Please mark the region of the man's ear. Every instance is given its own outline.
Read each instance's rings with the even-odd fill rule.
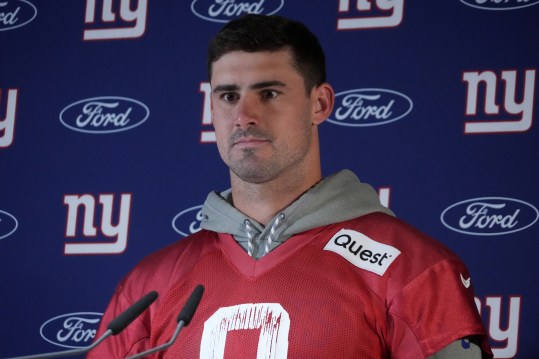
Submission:
[[[311,94],[313,101],[313,113],[312,115],[313,125],[319,125],[324,121],[331,115],[333,108],[335,100],[335,95],[332,86],[327,83],[323,83],[313,89]]]

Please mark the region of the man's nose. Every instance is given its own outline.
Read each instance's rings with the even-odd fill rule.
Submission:
[[[239,100],[237,107],[237,112],[236,117],[234,123],[236,127],[244,128],[250,126],[257,125],[259,118],[259,110],[258,103],[257,99],[252,96],[244,96]]]

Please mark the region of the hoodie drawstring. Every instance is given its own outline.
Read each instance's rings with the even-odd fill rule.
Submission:
[[[278,217],[275,220],[271,227],[269,235],[268,235],[264,251],[264,255],[268,254],[270,250],[271,245],[275,238],[276,237],[275,232],[282,219],[285,217],[284,213],[280,213]]]
[[[258,254],[254,253],[255,247],[255,241],[257,241],[259,236],[255,232],[249,219],[245,219],[244,222],[248,239],[247,244],[247,252],[249,256],[256,259]],[[269,253],[272,244],[276,238],[276,230],[281,222],[285,217],[284,213],[280,213],[276,218],[273,223],[270,229],[269,234],[266,239],[263,256]]]
[[[251,224],[251,222],[247,219],[245,219],[244,223],[245,225],[248,239],[247,244],[247,252],[250,257],[253,257],[254,245],[254,239],[253,230]]]

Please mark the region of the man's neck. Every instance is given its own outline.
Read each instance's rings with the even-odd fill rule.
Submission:
[[[321,180],[321,174],[308,176],[306,179],[278,179],[260,184],[252,183],[247,183],[232,175],[231,181],[233,205],[240,211],[264,225],[268,224],[275,216],[286,208],[313,186]]]

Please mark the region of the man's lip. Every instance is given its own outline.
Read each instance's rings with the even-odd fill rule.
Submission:
[[[267,140],[266,139],[250,137],[243,137],[234,141],[233,145],[255,145],[267,142]]]

